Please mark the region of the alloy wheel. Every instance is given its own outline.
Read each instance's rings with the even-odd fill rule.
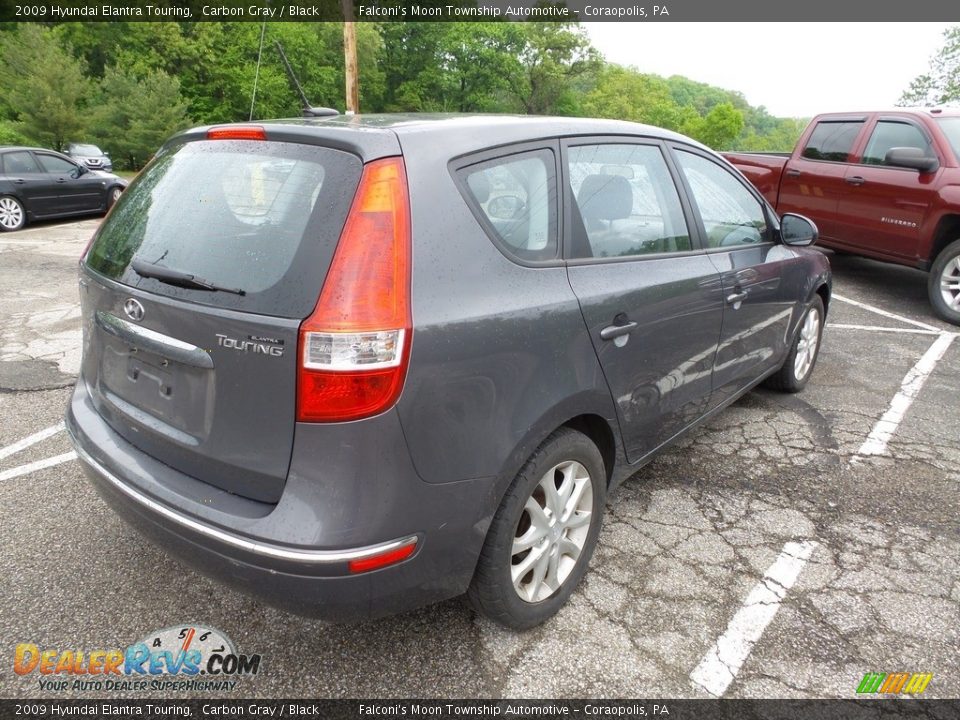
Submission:
[[[511,573],[514,590],[523,601],[534,603],[545,600],[558,590],[576,566],[585,545],[590,528],[593,506],[592,480],[586,468],[580,462],[568,461],[556,465],[544,474],[527,500],[517,526],[512,546]]]
[[[796,379],[801,380],[809,373],[815,360],[819,343],[821,320],[819,310],[815,307],[810,307],[804,319],[797,342],[797,350],[794,363],[794,371]]]

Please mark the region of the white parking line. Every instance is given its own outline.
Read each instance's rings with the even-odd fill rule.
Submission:
[[[899,333],[929,335],[940,335],[939,331],[919,329],[876,326],[836,323],[828,323],[826,327],[841,329],[857,330],[886,333]]]
[[[47,428],[24,438],[10,445],[0,449],[0,460],[10,456],[58,433],[65,428],[63,420],[55,425]]]
[[[32,473],[39,470],[51,467],[71,461],[77,458],[77,454],[72,451],[67,453],[37,461],[8,470],[0,473],[0,481],[4,481]]]
[[[819,544],[811,539],[798,542],[788,542],[776,560],[767,571],[763,579],[753,588],[743,605],[730,621],[725,631],[690,674],[691,681],[698,687],[717,697],[721,697],[735,678],[750,653],[777,612],[786,593],[794,584],[806,563]]]
[[[903,322],[930,331],[940,333],[939,329],[925,323],[908,318],[904,316],[893,313],[862,302],[851,299],[834,293],[830,298],[867,310],[876,314]]]
[[[885,454],[888,443],[923,386],[957,335],[953,333],[941,333],[927,351],[906,375],[902,382],[900,391],[894,397],[887,411],[874,426],[867,439],[851,462],[855,462],[862,456]]]

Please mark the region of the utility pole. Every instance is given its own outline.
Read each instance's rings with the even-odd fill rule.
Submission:
[[[357,113],[359,109],[359,94],[355,27],[354,16],[353,0],[340,0],[344,17],[343,35],[344,41],[345,70],[346,109],[348,114]]]

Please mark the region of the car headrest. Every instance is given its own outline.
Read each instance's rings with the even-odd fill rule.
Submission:
[[[620,175],[591,174],[585,177],[577,195],[577,201],[584,219],[614,220],[629,217],[633,206],[632,190],[628,180]]]
[[[491,191],[491,187],[489,179],[484,171],[479,171],[473,173],[468,176],[467,181],[471,191],[477,201],[482,204],[488,201]]]

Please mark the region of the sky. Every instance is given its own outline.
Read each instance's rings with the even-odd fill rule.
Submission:
[[[892,107],[916,76],[929,70],[929,60],[943,44],[942,32],[951,24],[935,23],[665,23],[600,22],[584,24],[595,47],[611,62],[634,66],[642,72],[664,76],[683,75],[693,80],[741,92],[752,106],[765,106],[770,114],[780,117],[809,117],[822,112],[870,110]]]

